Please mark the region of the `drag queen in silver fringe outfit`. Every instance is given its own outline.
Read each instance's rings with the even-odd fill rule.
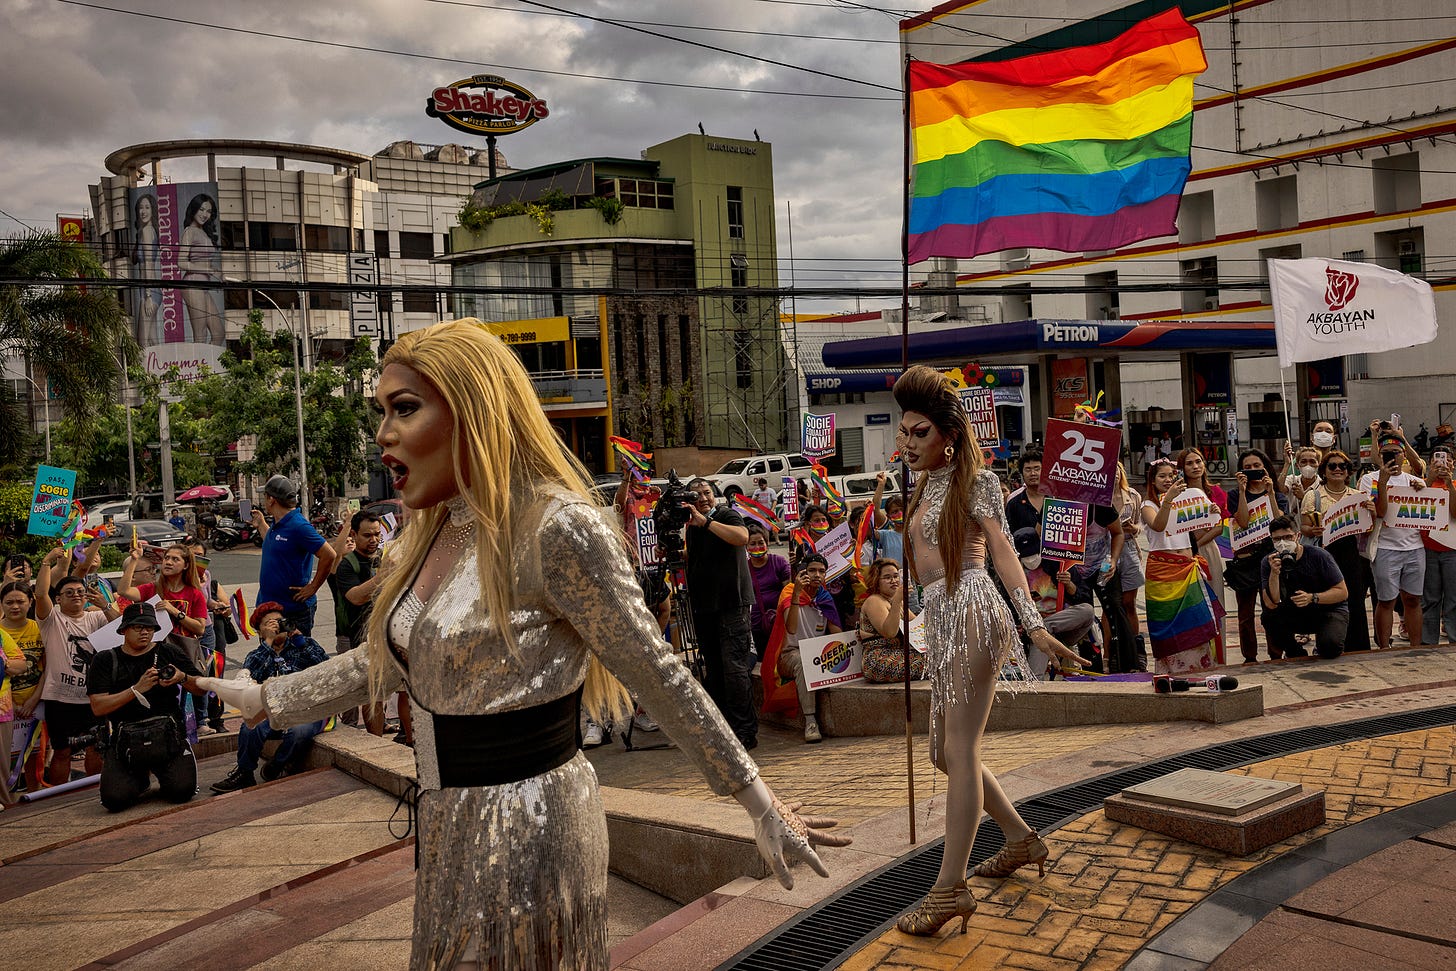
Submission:
[[[418,785],[418,860],[411,968],[606,969],[608,830],[593,768],[577,747],[578,704],[585,681],[588,709],[603,682],[622,688],[595,666],[598,660],[630,687],[720,795],[735,794],[754,817],[761,849],[787,886],[786,851],[825,873],[810,844],[843,845],[848,840],[817,832],[834,821],[799,816],[775,800],[720,713],[661,636],[627,560],[620,531],[576,489],[511,477],[509,639],[482,594],[481,518],[461,493],[445,498],[435,515],[417,513],[409,529],[433,529],[429,557],[445,553],[434,585],[423,582],[430,557],[376,606],[388,651],[354,650],[300,674],[269,680],[256,697],[225,696],[249,715],[265,714],[275,729],[312,721],[405,687],[413,705]],[[384,358],[380,398],[407,372],[432,381],[431,358],[482,354],[512,388],[513,435],[542,435],[560,452],[526,375],[509,350],[475,321],[454,321],[404,336]],[[388,401],[378,440],[386,453],[406,447],[390,440],[392,406]],[[403,492],[412,508],[410,490],[422,470],[409,467]]]
[[[1013,659],[1024,673],[1026,660],[1012,612],[987,571],[988,559],[995,567],[1024,630],[1046,653],[1075,659],[1076,655],[1051,637],[1031,597],[1006,525],[1002,491],[996,473],[982,467],[981,451],[955,391],[939,372],[919,366],[906,370],[893,389],[903,414],[896,442],[907,462],[921,477],[907,519],[907,552],[912,572],[921,585],[932,691],[931,752],[933,763],[948,775],[945,842],[941,872],[927,899],[897,923],[901,931],[917,935],[933,935],[948,921],[960,916],[962,933],[977,904],[966,883],[966,868],[983,806],[1008,837],[1005,850],[976,869],[978,876],[1006,876],[1024,864],[1044,865],[1047,848],[1024,822],[981,759],[980,746],[1001,670]]]

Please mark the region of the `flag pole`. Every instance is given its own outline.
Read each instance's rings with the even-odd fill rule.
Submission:
[[[908,229],[909,225],[911,180],[910,59],[910,53],[906,51],[902,73],[903,94],[902,129],[903,140],[902,219],[901,251],[902,259],[902,295],[901,374],[909,368],[909,320],[910,294]],[[901,632],[904,667],[904,691],[907,774],[907,809],[910,844],[916,844],[912,696],[910,678],[911,668],[909,626],[909,598],[907,593],[902,595]],[[902,454],[900,476],[902,507],[906,512],[901,557],[902,590],[910,575],[908,566],[909,530],[908,466]]]
[[[1292,434],[1292,427],[1290,413],[1290,405],[1286,390],[1285,379],[1285,367],[1281,364],[1279,371],[1280,375],[1281,403],[1286,421],[1286,441],[1289,446],[1293,447],[1295,441]]]

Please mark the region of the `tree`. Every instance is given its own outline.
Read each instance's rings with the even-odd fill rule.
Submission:
[[[82,442],[92,431],[96,419],[112,398],[119,373],[113,353],[119,350],[126,361],[136,357],[136,346],[124,311],[113,289],[70,286],[63,281],[78,278],[100,278],[106,275],[98,258],[87,249],[50,232],[35,232],[14,240],[0,242],[0,354],[23,357],[32,372],[42,373],[64,413],[73,420],[67,431]],[[0,464],[24,461],[34,439],[24,407],[14,400],[0,400]]]
[[[251,475],[298,472],[297,437],[289,332],[269,333],[262,327],[262,314],[254,310],[240,340],[247,356],[222,355],[222,370],[190,382],[173,384],[173,391],[180,395],[180,410],[197,421],[197,441],[204,452],[220,455],[245,436],[254,436],[254,457],[237,463],[238,471]],[[348,485],[365,481],[366,447],[373,434],[373,417],[364,394],[365,379],[378,367],[367,341],[360,339],[340,362],[323,361],[301,377],[305,435],[311,483],[324,483],[332,494],[342,494]]]

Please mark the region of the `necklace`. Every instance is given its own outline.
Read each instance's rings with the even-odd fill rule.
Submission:
[[[430,554],[437,557],[437,567],[432,573],[433,580],[441,582],[458,561],[460,553],[474,542],[476,522],[464,497],[458,495],[446,501],[448,517],[438,530]]]
[[[921,531],[930,547],[937,547],[939,543],[938,525],[955,467],[953,463],[948,463],[927,473],[928,479],[924,495],[927,505],[921,521]]]

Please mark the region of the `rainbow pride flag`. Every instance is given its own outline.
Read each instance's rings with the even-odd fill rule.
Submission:
[[[1116,248],[1139,240],[1171,234],[1191,161],[1193,78],[1208,67],[1196,29],[1173,7],[1105,43],[1000,61],[944,65],[911,61],[908,94],[913,143],[913,186],[908,227],[910,263],[936,256],[967,258],[1008,248],[1033,247],[1075,252]]]
[[[1156,673],[1173,674],[1206,669],[1223,662],[1219,631],[1225,608],[1215,596],[1198,558],[1168,551],[1149,552],[1145,569],[1146,579],[1145,590],[1148,632],[1154,656]]]
[[[230,599],[230,607],[236,628],[245,639],[251,640],[255,633],[250,624],[249,610],[241,588],[237,588]]]
[[[782,530],[784,525],[777,515],[770,509],[740,493],[735,493],[731,501],[731,505],[740,510],[744,515],[752,518],[771,530]]]

